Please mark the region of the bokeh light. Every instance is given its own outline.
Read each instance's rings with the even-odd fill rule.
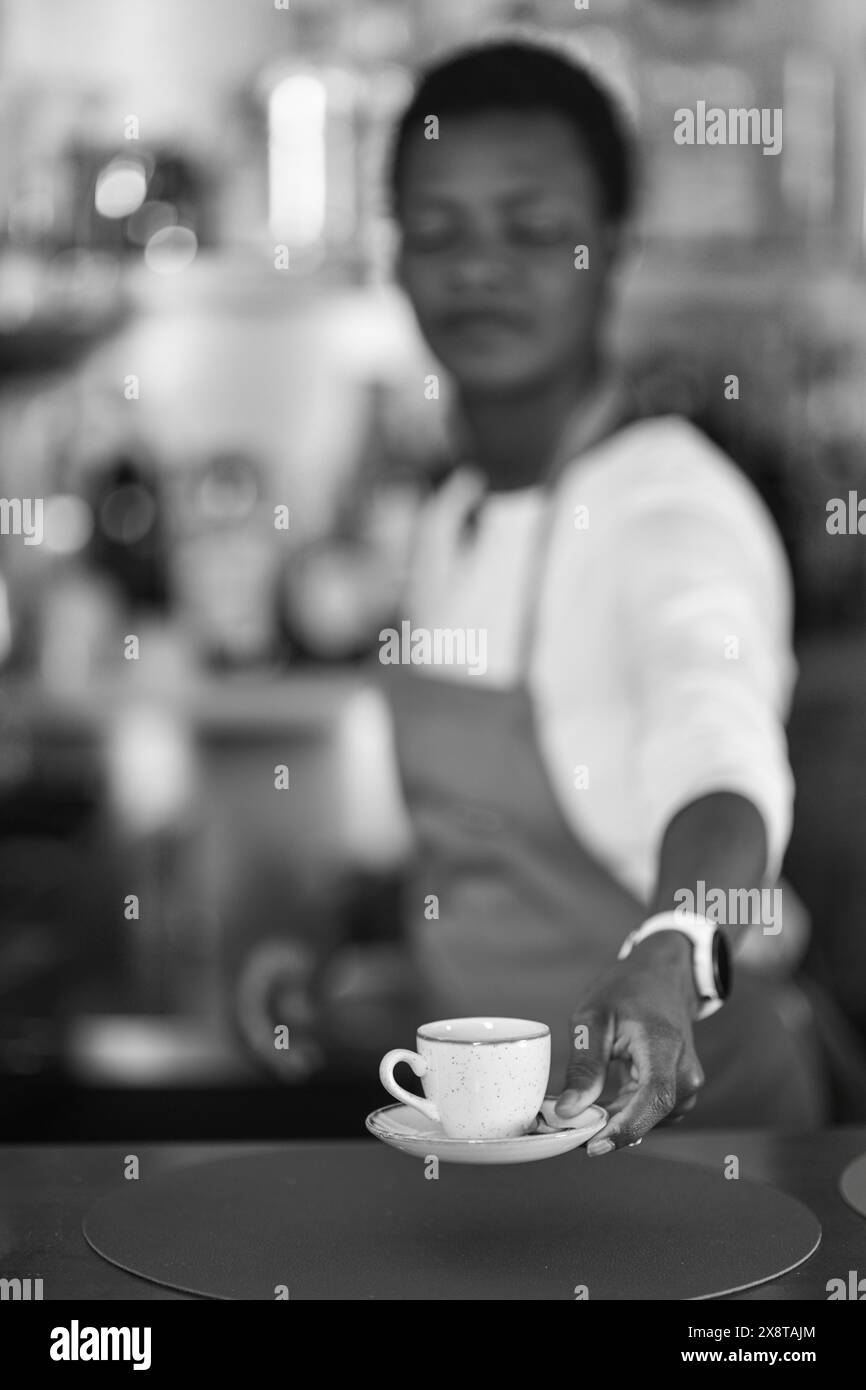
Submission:
[[[110,162],[97,177],[94,196],[96,209],[104,217],[110,219],[121,219],[135,212],[145,201],[147,186],[147,174],[142,161],[118,158]]]
[[[195,233],[189,228],[181,226],[168,226],[154,233],[147,242],[144,254],[145,262],[149,269],[159,274],[168,275],[180,272],[188,267],[194,260],[197,253],[198,243]]]

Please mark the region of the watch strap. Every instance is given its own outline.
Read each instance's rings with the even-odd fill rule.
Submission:
[[[717,989],[713,964],[713,941],[716,933],[719,929],[717,924],[706,917],[683,909],[678,909],[655,914],[647,919],[634,931],[627,936],[618,953],[618,960],[626,959],[637,944],[648,937],[662,931],[676,931],[690,938],[692,945],[692,967],[697,994],[702,1002],[697,1018],[701,1020],[716,1012],[724,1002]]]

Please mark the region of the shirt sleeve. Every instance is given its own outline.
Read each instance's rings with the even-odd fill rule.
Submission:
[[[685,421],[670,421],[649,449],[632,493],[623,530],[624,560],[628,567],[624,605],[635,694],[637,786],[651,841],[658,854],[666,827],[677,812],[702,795],[724,791],[738,793],[755,804],[765,823],[768,852],[766,876],[772,882],[779,874],[793,819],[794,784],[788,758],[785,724],[797,671],[792,648],[792,587],[786,558],[775,525],[750,483],[721,451]]]

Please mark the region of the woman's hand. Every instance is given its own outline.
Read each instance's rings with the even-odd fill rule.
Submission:
[[[610,1062],[622,1062],[631,1075],[608,1105],[609,1123],[593,1138],[586,1151],[592,1156],[636,1143],[659,1122],[680,1117],[693,1107],[704,1077],[693,1043],[692,1024],[699,1007],[691,966],[691,942],[682,933],[659,932],[638,945],[626,960],[619,962],[595,981],[579,1002],[571,1020],[575,1045],[567,1072],[566,1085],[555,1106],[558,1115],[574,1117],[599,1097],[604,1087]]]

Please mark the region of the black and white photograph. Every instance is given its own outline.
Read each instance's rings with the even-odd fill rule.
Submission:
[[[648,1327],[642,1370],[718,1362],[857,1366],[853,1315],[813,1305],[866,1298],[866,8],[854,0],[0,0],[0,1315],[23,1373],[113,1361],[121,1371],[244,1368],[306,1326],[295,1312],[215,1311],[217,1303],[577,1301],[578,1345],[596,1376],[624,1370],[616,1340]],[[197,1302],[219,1341],[199,1360],[175,1346],[195,1321],[161,1306]]]

